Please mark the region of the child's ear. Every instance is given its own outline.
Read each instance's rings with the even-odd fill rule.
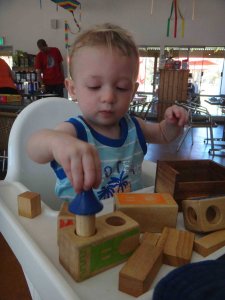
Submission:
[[[66,78],[65,81],[65,86],[68,91],[69,94],[73,100],[76,100],[76,91],[74,83],[72,79],[68,78]]]

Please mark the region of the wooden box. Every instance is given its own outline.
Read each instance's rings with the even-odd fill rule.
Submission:
[[[209,197],[217,195],[217,196],[225,194],[225,167],[221,165],[210,160],[180,160],[178,161],[158,161],[157,164],[156,177],[155,188],[155,192],[162,193],[168,192],[172,195],[178,204],[180,211],[181,209],[181,201],[185,199],[189,199],[199,197]]]

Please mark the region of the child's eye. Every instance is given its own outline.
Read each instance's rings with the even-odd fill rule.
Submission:
[[[100,89],[100,86],[88,86],[88,89],[95,90]]]
[[[124,92],[129,90],[130,89],[123,87],[119,87],[118,85],[117,89],[120,91],[124,91]]]

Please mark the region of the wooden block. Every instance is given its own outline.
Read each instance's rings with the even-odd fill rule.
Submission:
[[[116,212],[101,216],[96,219],[96,234],[89,237],[82,237],[75,234],[76,230],[75,226],[69,226],[65,227],[59,231],[59,258],[60,262],[76,281],[81,281],[116,265],[128,259],[128,258],[138,246],[140,241],[140,229],[138,223],[133,220],[121,212]]]
[[[181,266],[190,262],[193,250],[193,246],[194,240],[195,235],[191,232],[178,230],[173,228],[169,228],[168,231],[168,236],[164,247],[163,256],[164,256],[163,261],[166,264],[177,267],[177,266]]]
[[[148,231],[149,232],[162,232],[164,227],[176,227],[177,218],[178,210],[178,206],[176,202],[173,198],[169,193],[131,193],[119,193],[114,195],[115,203],[115,209],[123,212],[139,223],[142,232]]]
[[[59,232],[60,230],[69,226],[75,226],[75,216],[74,214],[69,212],[68,209],[68,202],[63,202],[60,209],[57,220],[57,240],[59,243]]]
[[[152,241],[152,235],[150,234],[146,236],[143,240],[141,244],[133,254],[128,260],[121,270],[119,274],[119,290],[130,295],[137,297],[148,291],[163,262],[163,250],[166,239],[167,238],[168,230],[169,229],[165,228],[162,233],[156,245],[155,244],[155,240]]]
[[[33,192],[27,191],[23,193],[19,195],[18,194],[17,200],[18,198],[18,213],[21,217],[22,216],[29,218],[33,218],[41,214],[41,203],[40,194]]]
[[[199,239],[194,241],[194,250],[201,255],[205,257],[223,247],[224,245],[225,247],[225,230],[221,230],[209,234]]]
[[[225,167],[214,162],[210,160],[180,160],[178,161],[158,161],[157,164],[156,177],[155,192],[162,193],[170,193],[178,204],[180,211],[182,208],[181,201],[195,197],[208,197],[217,196],[225,193]]]
[[[182,204],[184,219],[185,228],[192,231],[199,232],[207,232],[219,230],[225,228],[225,196],[221,197],[214,197],[205,199],[195,200],[182,200]]]

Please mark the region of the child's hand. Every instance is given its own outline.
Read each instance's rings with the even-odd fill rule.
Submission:
[[[186,110],[182,107],[175,105],[172,106],[167,108],[165,112],[165,120],[167,123],[176,125],[180,127],[182,127],[187,123],[188,119],[188,114]]]
[[[97,188],[101,181],[101,163],[97,152],[95,148],[91,145],[85,142],[79,140],[68,134],[59,132],[54,136],[51,147],[53,156],[56,161],[61,165],[77,194],[84,190],[88,190],[92,188]]]

